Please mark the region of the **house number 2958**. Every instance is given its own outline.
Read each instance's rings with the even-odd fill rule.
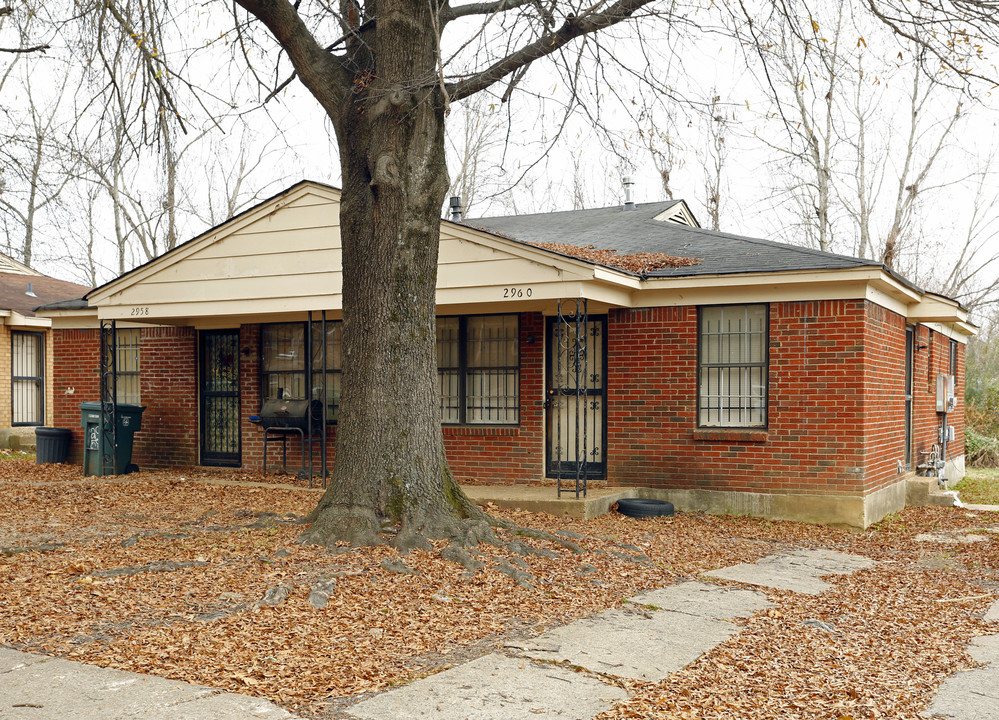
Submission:
[[[507,287],[503,289],[503,297],[507,299],[513,299],[527,297],[531,297],[533,293],[532,288]]]
[[[149,307],[132,307],[130,314],[132,316],[149,316]]]

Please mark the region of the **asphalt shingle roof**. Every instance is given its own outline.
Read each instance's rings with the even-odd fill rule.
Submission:
[[[27,275],[19,273],[0,273],[0,308],[12,310],[28,317],[34,316],[34,310],[39,306],[57,301],[79,298],[90,289],[86,286],[41,275]],[[34,296],[26,295],[30,283]]]
[[[677,268],[664,268],[647,273],[651,277],[675,277],[697,275],[804,270],[845,269],[863,267],[882,267],[878,262],[771,241],[690,227],[654,218],[676,205],[676,201],[637,204],[635,210],[624,210],[619,206],[605,208],[536,214],[467,219],[465,224],[529,243],[561,243],[616,251],[620,254],[661,253],[675,256],[702,259],[698,264]]]

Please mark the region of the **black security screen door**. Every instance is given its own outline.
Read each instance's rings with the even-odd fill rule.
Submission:
[[[576,306],[584,307],[585,300],[577,304],[569,300],[570,310],[576,309],[577,313],[565,314],[561,302],[559,316],[547,319],[547,394],[546,469],[548,477],[558,477],[560,494],[565,488],[586,494],[585,479],[605,477],[606,403],[605,390],[607,316],[587,316],[584,308],[581,314]]]
[[[201,385],[201,464],[214,466],[239,466],[241,462],[239,373],[239,330],[202,331],[200,345]]]

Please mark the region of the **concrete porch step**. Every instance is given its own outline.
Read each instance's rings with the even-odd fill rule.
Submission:
[[[608,513],[612,505],[622,498],[638,497],[638,489],[630,487],[612,487],[590,488],[585,498],[581,496],[577,499],[574,492],[563,492],[562,497],[558,498],[556,486],[503,485],[499,486],[473,485],[462,485],[462,489],[469,498],[478,504],[484,506],[490,503],[502,508],[517,509],[533,512],[544,512],[555,516],[576,519],[591,519]]]
[[[9,448],[15,450],[25,450],[30,451],[35,449],[36,443],[35,427],[17,427],[0,429],[0,448]]]

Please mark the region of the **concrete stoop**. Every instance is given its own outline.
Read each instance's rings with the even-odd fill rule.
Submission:
[[[608,513],[610,509],[619,499],[639,497],[640,488],[622,487],[590,488],[584,496],[576,497],[575,492],[563,492],[562,497],[558,498],[555,486],[497,485],[462,485],[462,489],[472,501],[484,506],[490,503],[502,508],[546,513],[554,516],[580,520],[588,520]]]
[[[906,506],[925,506],[954,507],[956,498],[952,492],[940,488],[936,477],[913,477],[906,480]],[[995,511],[999,510],[999,506],[967,504],[963,506],[970,510],[976,510]]]
[[[0,449],[10,449],[17,450],[34,451],[36,447],[36,442],[35,427],[16,427],[0,429]]]
[[[914,476],[906,480],[906,506],[929,506],[950,507],[954,506],[954,496],[940,489],[937,478]]]

